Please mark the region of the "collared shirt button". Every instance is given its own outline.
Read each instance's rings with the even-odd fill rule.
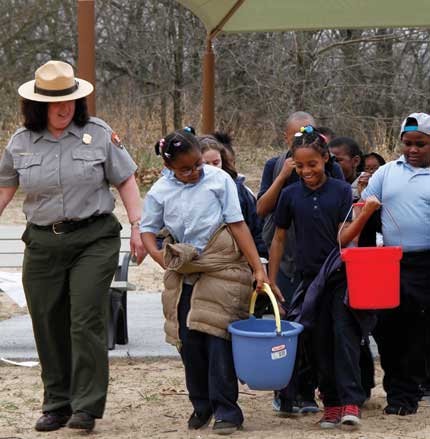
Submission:
[[[317,209],[319,207],[316,205],[314,205],[314,209]]]
[[[317,199],[317,197],[314,197],[313,200],[316,201]]]

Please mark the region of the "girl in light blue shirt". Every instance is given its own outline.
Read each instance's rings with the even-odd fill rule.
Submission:
[[[162,227],[166,227],[176,242],[191,244],[201,253],[220,226],[226,224],[239,247],[251,266],[259,291],[267,280],[252,237],[242,215],[236,186],[230,176],[221,169],[203,164],[198,140],[189,132],[183,130],[175,132],[160,140],[156,145],[156,153],[162,157],[165,166],[162,177],[152,186],[145,199],[140,229],[145,247],[153,259],[165,268],[163,252],[157,248],[156,235]],[[225,339],[187,328],[186,317],[190,308],[190,301],[193,289],[192,280],[185,278],[178,306],[179,324],[179,331],[182,344],[181,355],[185,369],[187,387],[194,410],[188,422],[189,429],[201,429],[215,416],[214,433],[229,434],[241,428],[243,415],[237,403],[238,393],[237,380],[232,359],[231,343]]]

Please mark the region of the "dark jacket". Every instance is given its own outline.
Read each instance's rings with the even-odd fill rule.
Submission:
[[[304,325],[305,329],[311,329],[314,327],[317,315],[319,311],[319,303],[324,294],[331,293],[324,287],[332,273],[342,268],[343,264],[338,248],[336,247],[331,252],[322,266],[318,274],[306,289],[302,282],[294,294],[288,315],[288,319],[298,322]],[[376,312],[371,310],[359,310],[350,308],[359,325],[363,336],[366,339],[376,324]],[[346,289],[345,294],[345,304],[349,307],[348,296],[348,292]]]
[[[262,257],[268,258],[268,252],[265,244],[262,238],[262,220],[258,217],[256,209],[256,200],[248,188],[244,185],[245,177],[241,176],[238,176],[235,181],[238,193],[241,208],[244,219],[249,228],[258,252],[259,256]]]

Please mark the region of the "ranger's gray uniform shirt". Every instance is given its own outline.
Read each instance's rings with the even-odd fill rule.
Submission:
[[[18,129],[10,140],[0,162],[0,187],[13,187],[20,186],[25,195],[25,199],[23,208],[27,221],[39,225],[46,225],[65,220],[80,220],[88,217],[113,212],[115,201],[108,184],[118,185],[135,173],[137,166],[111,129],[104,121],[92,117],[84,127],[79,127],[73,122],[65,129],[60,138],[56,139],[47,129],[39,133],[23,128]]]

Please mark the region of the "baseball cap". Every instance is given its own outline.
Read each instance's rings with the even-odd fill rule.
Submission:
[[[425,134],[430,136],[430,115],[425,113],[412,113],[402,122],[400,133],[400,138],[404,132],[417,131]]]

